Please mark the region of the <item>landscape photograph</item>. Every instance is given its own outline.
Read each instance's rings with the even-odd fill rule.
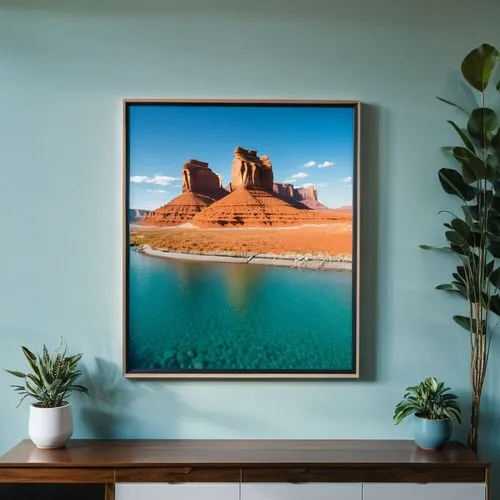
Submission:
[[[125,358],[126,374],[165,377],[345,376],[357,374],[356,277],[358,104],[327,102],[305,103],[267,103],[140,101],[125,101],[126,280]]]

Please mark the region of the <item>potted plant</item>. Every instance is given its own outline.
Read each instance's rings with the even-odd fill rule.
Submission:
[[[461,142],[460,146],[444,147],[444,151],[452,160],[454,168],[441,168],[437,174],[443,190],[458,202],[454,209],[441,211],[450,217],[444,222],[446,246],[442,248],[420,245],[425,249],[439,250],[452,254],[458,261],[450,282],[435,287],[461,297],[467,302],[463,314],[452,317],[458,325],[468,331],[470,339],[470,367],[472,398],[468,445],[473,451],[477,450],[481,398],[488,364],[491,341],[500,313],[500,113],[487,103],[493,101],[500,90],[500,82],[492,80],[497,73],[500,54],[496,48],[486,43],[469,52],[461,63],[461,75],[471,98],[469,103],[459,104],[440,98],[442,102],[452,106],[465,117],[461,124],[448,120]]]
[[[448,392],[451,388],[445,387],[444,382],[438,382],[435,377],[429,377],[416,385],[407,388],[403,400],[396,405],[393,420],[397,424],[410,415],[414,415],[413,430],[415,442],[421,448],[429,450],[439,449],[450,439],[453,421],[461,424],[461,411],[456,395]]]
[[[71,403],[66,399],[74,391],[88,394],[87,388],[75,383],[82,373],[77,366],[83,354],[77,354],[68,356],[66,347],[62,341],[52,355],[44,344],[41,355],[36,355],[26,347],[22,345],[22,351],[32,371],[25,373],[12,370],[5,370],[10,374],[22,379],[24,383],[10,386],[22,396],[18,406],[28,397],[34,400],[31,404],[29,418],[29,437],[38,448],[50,449],[64,446],[73,433],[73,421]]]

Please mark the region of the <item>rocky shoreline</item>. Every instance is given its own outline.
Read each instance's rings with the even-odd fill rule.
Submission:
[[[350,256],[342,256],[336,257],[307,254],[283,255],[269,253],[246,255],[229,252],[207,253],[184,252],[156,249],[144,244],[143,245],[135,246],[135,250],[150,256],[180,260],[187,260],[203,262],[237,263],[246,264],[266,265],[302,269],[347,271],[352,271],[352,261]]]

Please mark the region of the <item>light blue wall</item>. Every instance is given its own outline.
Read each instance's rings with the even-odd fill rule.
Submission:
[[[21,368],[19,345],[54,345],[62,334],[74,351],[84,351],[92,398],[76,398],[76,436],[214,438],[408,438],[409,427],[392,425],[392,410],[407,385],[434,373],[463,397],[468,412],[468,338],[449,318],[464,306],[432,288],[450,277],[451,260],[419,250],[419,243],[441,243],[442,235],[437,210],[452,206],[436,182],[436,170],[445,163],[438,148],[456,140],[444,121],[454,114],[433,96],[449,94],[462,56],[485,40],[500,46],[500,3],[492,0],[465,1],[339,0],[146,0],[140,1],[0,0],[0,336],[0,367]],[[366,103],[364,127],[362,276],[363,360],[365,381],[296,382],[127,382],[121,375],[122,286],[121,231],[122,204],[121,101],[123,97],[358,99]],[[12,380],[0,372],[0,451],[4,451],[26,435],[28,407],[15,408],[17,397],[8,387]],[[498,356],[493,352],[484,407],[483,451],[490,459],[500,457],[500,409]]]

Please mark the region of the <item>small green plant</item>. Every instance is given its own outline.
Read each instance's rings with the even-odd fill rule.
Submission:
[[[75,384],[76,380],[81,376],[82,372],[76,368],[83,354],[77,354],[67,357],[67,347],[62,341],[51,356],[44,344],[41,355],[36,355],[23,345],[22,350],[32,371],[27,373],[11,370],[5,370],[10,374],[24,380],[24,384],[17,384],[10,386],[22,396],[18,406],[28,397],[34,398],[36,407],[53,408],[65,405],[67,396],[74,391],[88,394],[88,389],[84,386]]]
[[[461,411],[456,395],[448,392],[451,389],[445,386],[443,382],[438,382],[435,377],[429,377],[417,385],[406,388],[406,392],[403,400],[396,405],[393,418],[395,423],[398,424],[406,417],[413,414],[419,417],[435,420],[452,420],[461,423],[460,415]]]

